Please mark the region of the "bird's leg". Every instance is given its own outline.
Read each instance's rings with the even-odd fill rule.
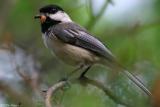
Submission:
[[[69,80],[69,79],[72,75],[78,71],[83,68],[82,64],[81,66],[79,66],[68,74],[66,74],[68,75],[60,80],[61,81],[65,81]]]
[[[76,72],[82,68],[80,67],[77,68],[68,74],[67,75],[67,76],[62,78],[62,79],[59,80],[62,81],[66,81]]]
[[[74,73],[75,73],[81,69],[82,69],[82,66],[80,66],[78,67],[67,75],[68,80]]]
[[[82,85],[86,85],[86,81],[85,83],[86,79],[85,75],[87,72],[91,67],[92,66],[85,66],[85,68],[84,68],[82,73],[81,74],[79,78],[80,82]]]
[[[79,66],[65,77],[66,78],[63,78],[59,81],[65,81],[69,80],[72,75],[78,71],[82,69],[83,70],[79,78],[83,78],[87,72],[91,67],[91,65],[86,65],[88,66],[84,65],[86,66],[83,65],[81,65]]]
[[[80,78],[83,78],[87,72],[91,67],[90,64],[89,66],[85,67],[83,72],[81,73]]]

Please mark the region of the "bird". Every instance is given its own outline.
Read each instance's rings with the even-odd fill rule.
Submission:
[[[39,19],[40,20],[42,36],[45,46],[61,60],[66,63],[75,67],[74,71],[83,70],[83,74],[85,74],[92,66],[97,65],[102,65],[111,69],[114,69],[123,73],[137,86],[145,93],[149,96],[152,96],[151,92],[147,89],[145,85],[132,73],[130,72],[117,61],[115,57],[109,49],[98,39],[90,33],[85,28],[74,22],[66,12],[58,5],[54,4],[50,4],[44,6],[39,9],[39,14],[34,16],[35,19]]]

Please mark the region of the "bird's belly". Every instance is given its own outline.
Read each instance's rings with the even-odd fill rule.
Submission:
[[[60,59],[64,62],[69,64],[72,65],[76,65],[78,66],[85,63],[87,64],[91,64],[96,63],[99,59],[96,55],[92,54],[89,50],[88,52],[87,50],[80,47],[79,47],[65,43],[61,41],[55,37],[51,39],[47,38],[49,39],[44,39],[44,41],[48,48],[51,49],[54,54]]]

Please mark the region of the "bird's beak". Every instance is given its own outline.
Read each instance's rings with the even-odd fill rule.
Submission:
[[[34,18],[37,19],[41,18],[41,15],[35,15]]]
[[[33,17],[36,19],[40,19],[41,23],[44,23],[46,21],[47,17],[45,15],[41,14],[42,15],[37,15]]]

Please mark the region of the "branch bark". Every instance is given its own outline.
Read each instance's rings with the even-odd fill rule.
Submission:
[[[59,90],[57,89],[63,88],[67,83],[67,81],[61,81],[55,84],[50,88],[47,90],[46,94],[45,103],[46,107],[52,107],[51,102],[51,98],[52,94],[57,93],[55,92]]]

